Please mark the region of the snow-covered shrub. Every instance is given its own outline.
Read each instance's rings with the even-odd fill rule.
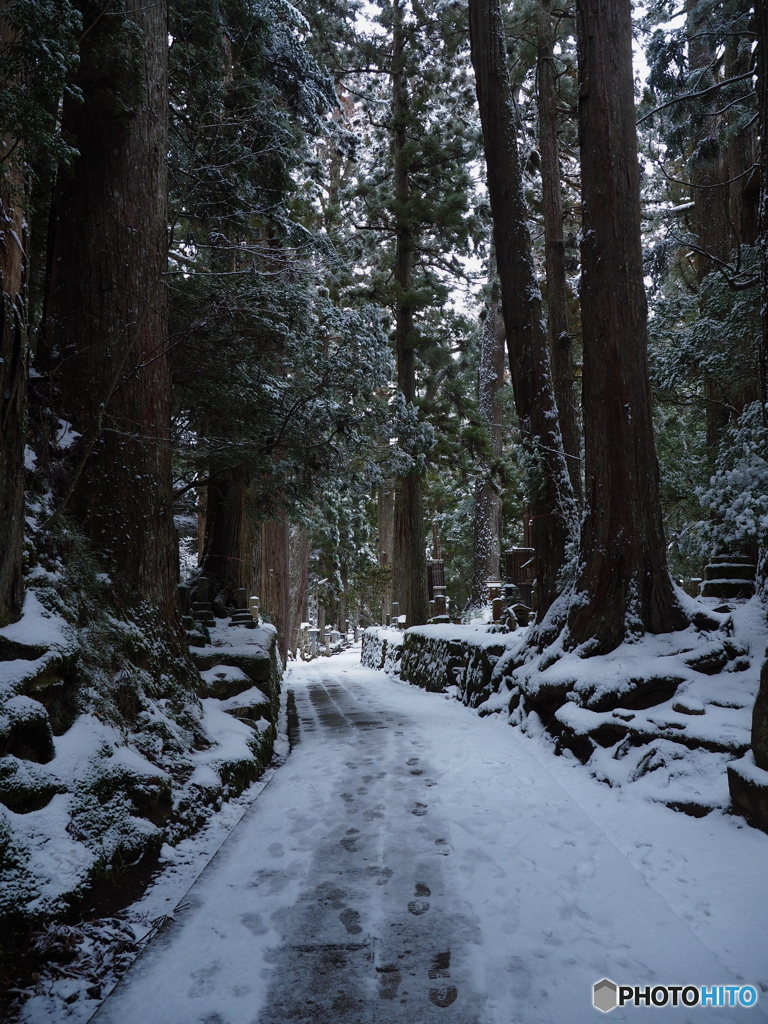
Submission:
[[[699,529],[705,540],[739,548],[756,543],[764,546],[768,541],[768,430],[763,419],[762,403],[756,402],[747,406],[737,421],[728,427],[716,464],[716,470],[707,487],[699,490],[701,505],[711,514],[711,522],[699,523]]]

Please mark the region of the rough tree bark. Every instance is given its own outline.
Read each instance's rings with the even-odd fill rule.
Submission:
[[[180,624],[176,600],[176,540],[171,511],[171,383],[167,335],[165,271],[167,218],[167,9],[164,0],[148,5],[136,0],[124,0],[126,66],[117,68],[105,41],[122,26],[121,16],[101,19],[102,10],[83,4],[84,32],[76,84],[82,92],[82,102],[65,101],[62,131],[80,151],[72,173],[60,173],[54,198],[49,278],[42,355],[53,384],[60,389],[62,413],[82,436],[73,453],[73,472],[64,510],[81,525],[112,579],[116,602],[130,606],[145,602],[155,606],[179,636]]]
[[[18,164],[0,164],[0,627],[16,620],[21,614],[23,599],[22,561],[24,516],[24,452],[26,429],[28,356],[26,302],[26,281],[27,275],[22,177]],[[0,43],[6,42],[8,28],[4,13],[7,8],[6,0],[0,0]],[[13,152],[15,148],[11,139],[0,139],[0,152]]]
[[[307,621],[308,617],[308,581],[311,550],[311,541],[309,533],[305,527],[299,525],[293,527],[290,534],[290,590],[291,612],[291,632],[289,646],[295,658],[297,653],[298,637],[302,622]]]
[[[761,155],[760,235],[759,240],[761,263],[762,291],[761,324],[761,360],[762,398],[764,405],[768,399],[768,190],[768,4],[757,4],[755,15],[755,22],[758,39],[758,95],[760,119]],[[768,772],[768,656],[762,666],[759,691],[753,712],[751,740],[756,764]],[[768,574],[768,552],[762,551],[760,568],[764,593]]]
[[[494,224],[494,237],[512,382],[528,473],[528,484],[536,562],[538,614],[542,618],[558,593],[558,575],[565,561],[566,544],[576,529],[576,509],[564,454],[550,367],[546,330],[542,317],[542,302],[535,273],[517,142],[514,103],[507,65],[502,15],[499,0],[469,0],[469,16],[471,48],[484,141],[490,202]]]
[[[413,345],[413,328],[412,269],[414,250],[414,239],[407,209],[410,189],[407,147],[408,95],[404,64],[406,30],[403,21],[405,0],[395,0],[393,7],[392,102],[396,243],[394,277],[397,287],[395,341],[398,386],[408,402],[414,402],[416,395],[415,353]],[[413,469],[397,482],[393,547],[393,598],[400,604],[400,614],[406,614],[408,626],[426,623],[428,616],[428,601],[421,470]]]
[[[584,355],[583,403],[585,428],[586,514],[581,533],[581,570],[569,616],[571,646],[591,640],[590,654],[613,650],[629,635],[644,632],[660,633],[685,627],[687,619],[677,600],[667,568],[647,364],[647,312],[641,248],[639,177],[632,68],[631,0],[581,0],[578,10],[579,102],[583,219],[581,299]]]
[[[248,479],[245,472],[233,469],[213,480],[207,487],[205,527],[205,536],[202,560],[202,574],[211,581],[211,594],[227,604],[233,599],[235,590],[247,586],[251,573],[250,560],[247,556],[251,547],[246,544],[245,511]]]
[[[729,208],[730,190],[727,183],[728,177],[726,150],[721,135],[725,127],[724,116],[708,116],[703,131],[696,137],[691,163],[694,205],[694,221],[699,247],[695,262],[699,292],[699,309],[702,317],[707,317],[707,297],[704,282],[710,274],[719,272],[719,261],[728,261],[733,241]],[[709,80],[705,77],[715,62],[715,42],[707,24],[703,22],[699,0],[687,0],[686,6],[689,65],[693,74],[693,89],[699,88]],[[729,419],[729,397],[723,381],[709,376],[704,385],[706,404],[706,445],[710,468],[714,469],[718,444]],[[721,102],[719,96],[712,101],[713,112]]]
[[[537,60],[539,127],[539,143],[541,154],[542,206],[544,225],[548,326],[554,390],[559,414],[564,450],[572,486],[577,502],[581,501],[580,441],[574,392],[574,368],[568,318],[568,293],[566,272],[557,116],[558,104],[554,50],[555,39],[550,0],[540,0],[537,12]]]
[[[484,457],[479,462],[475,485],[474,534],[472,587],[470,605],[478,608],[488,599],[485,585],[489,580],[499,580],[501,545],[502,509],[500,485],[493,475],[492,460],[502,454],[502,406],[496,395],[504,382],[505,334],[498,281],[494,274],[482,335],[478,387],[480,410],[489,430],[489,458]]]
[[[392,481],[386,480],[380,486],[378,492],[378,533],[379,565],[392,567],[393,561],[394,533],[394,515],[396,486]],[[382,597],[381,620],[383,624],[391,611],[392,595],[392,588],[391,583],[384,590]]]
[[[287,662],[291,621],[290,580],[290,527],[287,521],[273,520],[261,524],[260,559],[260,578],[259,593],[262,610],[276,628],[278,648],[283,665]]]
[[[722,96],[716,94],[708,102],[709,110],[702,129],[696,137],[691,162],[695,223],[699,250],[696,260],[700,316],[704,318],[719,315],[713,306],[706,283],[711,274],[719,277],[722,264],[730,261],[737,246],[754,244],[757,234],[758,170],[747,173],[757,162],[757,126],[732,130],[731,122],[742,115],[739,106],[728,110]],[[751,365],[743,365],[741,380],[726,380],[714,375],[705,381],[707,451],[710,468],[714,469],[720,443],[730,420],[741,413],[746,405],[758,399],[759,386]],[[713,30],[711,6],[696,0],[688,0],[686,5],[688,46],[688,60],[692,73],[692,89],[708,85],[710,72],[718,63],[718,51]],[[753,61],[752,48],[741,45],[737,36],[725,40],[721,71],[715,77],[727,79],[749,71]]]

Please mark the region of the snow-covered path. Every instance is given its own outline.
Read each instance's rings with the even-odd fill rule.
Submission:
[[[696,820],[599,785],[574,765],[494,718],[485,720],[445,697],[422,692],[360,667],[357,652],[294,667],[289,679],[299,720],[297,746],[184,900],[173,925],[157,938],[92,1020],[102,1024],[310,1024],[579,1024],[603,1017],[591,1004],[592,983],[606,976],[621,984],[753,985],[768,992],[768,838],[718,813]],[[612,1022],[648,1016],[657,1021],[766,1020],[763,1007],[616,1009],[607,1016]]]

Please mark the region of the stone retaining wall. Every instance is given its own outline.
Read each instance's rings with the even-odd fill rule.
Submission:
[[[508,634],[495,635],[482,632],[473,627],[459,626],[425,626],[411,628],[403,632],[384,628],[370,627],[363,635],[361,662],[367,667],[384,670],[397,675],[403,680],[431,692],[445,692],[451,685],[458,688],[457,695],[466,704],[475,707],[484,702],[492,692],[492,675],[497,662],[508,646]]]

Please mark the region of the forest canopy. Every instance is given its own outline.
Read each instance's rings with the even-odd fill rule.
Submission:
[[[290,3],[285,0],[203,0],[159,5],[153,19],[134,3],[6,0],[1,4],[0,179],[3,231],[0,622],[19,617],[28,566],[40,556],[64,563],[83,549],[108,573],[119,606],[153,603],[178,635],[177,583],[209,577],[222,613],[240,588],[256,594],[283,636],[284,657],[313,595],[330,621],[381,621],[393,600],[413,625],[429,618],[427,572],[437,533],[454,615],[475,615],[510,546],[534,548],[538,623],[554,604],[552,629],[613,646],[633,628],[659,630],[682,622],[668,576],[692,593],[712,552],[733,550],[756,561],[765,542],[764,271],[760,26],[754,5],[736,0],[649,3],[629,25],[630,5],[472,2]],[[598,123],[578,77],[601,53],[581,46],[605,27],[605,46],[634,47],[634,76],[617,83],[605,124]],[[639,174],[626,195],[590,205],[614,188],[589,161],[608,141]],[[562,606],[563,594],[598,592],[618,609],[613,625]],[[624,536],[626,559],[609,571],[589,561],[614,536]],[[634,418],[593,412],[617,388]],[[607,209],[627,215],[610,260]],[[604,346],[608,328],[624,339],[612,354]]]

